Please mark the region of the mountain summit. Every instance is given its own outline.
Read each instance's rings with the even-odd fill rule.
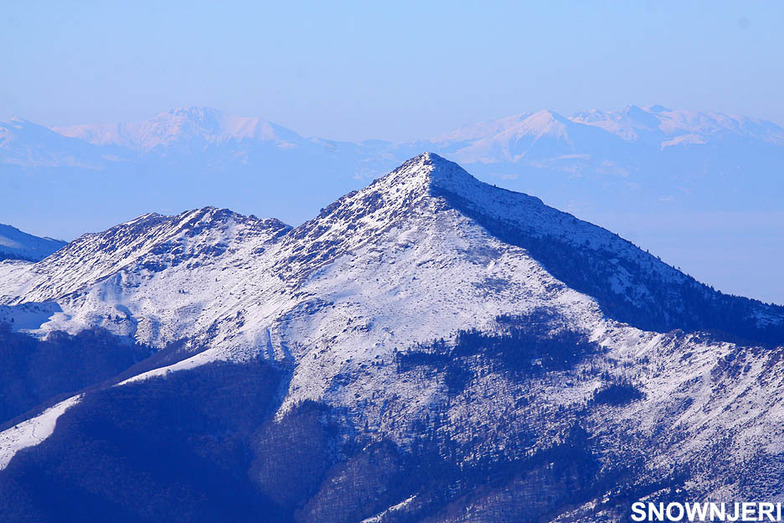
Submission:
[[[540,199],[488,185],[437,154],[425,152],[367,186],[344,196],[298,227],[208,207],[172,216],[149,214],[97,234],[83,236],[37,264],[0,261],[0,340],[10,349],[0,354],[0,369],[10,369],[0,399],[0,519],[85,519],[100,511],[120,520],[415,521],[619,521],[629,514],[629,503],[641,498],[668,501],[670,497],[758,499],[784,472],[781,452],[784,309],[715,292],[608,231],[545,205]]]
[[[592,296],[609,316],[642,328],[664,331],[675,329],[721,331],[741,338],[770,343],[784,343],[784,308],[737,297],[723,295],[683,274],[613,233],[545,205],[537,198],[491,186],[474,178],[458,165],[432,153],[425,153],[406,162],[396,170],[347,200],[373,202],[362,210],[380,224],[379,215],[401,213],[401,205],[427,197],[436,198],[435,208],[452,209],[473,220],[498,239],[525,249],[552,274],[573,288]],[[334,214],[344,215],[345,203],[334,208]]]
[[[50,234],[66,238],[101,229],[153,208],[186,209],[212,201],[237,210],[261,209],[290,223],[302,223],[327,203],[394,168],[421,151],[431,151],[465,166],[481,180],[535,195],[557,208],[569,210],[627,236],[729,292],[748,294],[776,303],[784,300],[759,274],[770,274],[772,279],[784,279],[784,267],[769,261],[777,257],[763,237],[779,235],[777,213],[781,212],[781,186],[778,174],[784,164],[784,129],[772,122],[725,114],[631,105],[615,111],[590,110],[569,115],[543,110],[465,126],[436,138],[400,143],[371,140],[358,143],[306,137],[262,118],[234,115],[213,108],[190,106],[165,111],[142,121],[68,126],[53,129],[20,120],[0,124],[0,171],[13,182],[2,205],[7,223],[20,215],[19,227],[38,230],[47,223],[57,224]],[[729,232],[740,224],[754,228],[759,234],[743,236]],[[738,254],[722,264],[714,261],[725,248]],[[292,202],[290,187],[305,187]],[[138,181],[117,190],[118,182],[129,179]],[[42,202],[34,214],[29,212],[29,202]],[[74,216],[74,220],[59,220],[63,214]],[[670,215],[671,221],[652,218]]]

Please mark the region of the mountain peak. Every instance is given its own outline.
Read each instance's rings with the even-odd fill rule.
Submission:
[[[546,109],[542,109],[530,115],[527,119],[538,122],[549,123],[553,121],[558,121],[563,123],[567,123],[567,119],[559,114],[552,111]]]
[[[437,187],[444,189],[453,189],[457,187],[481,183],[456,163],[450,161],[432,152],[425,152],[408,160],[389,174],[378,180],[379,183],[389,187],[404,185],[409,187],[413,184],[422,189]]]
[[[571,122],[567,119],[559,114],[548,110],[540,110],[521,121],[507,132],[515,136],[526,136],[538,138],[544,136],[548,136],[560,139],[568,139],[568,128]]]

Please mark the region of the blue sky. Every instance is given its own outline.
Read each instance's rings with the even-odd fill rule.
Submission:
[[[784,2],[656,2],[652,1],[604,2],[551,1],[533,2],[165,2],[23,1],[5,0],[0,19],[0,121],[16,116],[51,125],[104,121],[141,120],[173,107],[195,104],[266,118],[308,135],[353,140],[372,138],[403,140],[436,135],[463,124],[544,108],[566,113],[587,108],[614,109],[630,103],[745,114],[784,123],[784,102],[778,91],[784,77],[782,65]]]

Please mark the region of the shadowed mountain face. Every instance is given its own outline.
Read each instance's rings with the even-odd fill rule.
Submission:
[[[605,315],[645,330],[667,331],[677,329],[688,331],[709,331],[720,338],[772,345],[784,344],[784,325],[778,318],[784,317],[784,307],[764,304],[747,298],[725,295],[664,264],[661,260],[604,230],[554,210],[536,201],[548,223],[573,222],[573,231],[555,230],[526,223],[531,213],[530,209],[514,217],[514,212],[504,215],[488,207],[483,208],[468,198],[434,185],[432,193],[442,196],[456,209],[475,220],[491,234],[503,242],[524,248],[554,276],[574,289],[592,296],[601,306]],[[502,196],[500,192],[494,203],[506,200],[510,208],[519,205],[520,195],[512,193]]]
[[[26,233],[8,225],[0,224],[0,260],[7,259],[15,259],[29,261],[39,261],[53,253],[66,244],[66,242],[49,238],[41,238]]]
[[[666,501],[677,495],[696,500],[719,493],[744,501],[782,495],[777,479],[782,473],[779,391],[784,377],[782,308],[715,292],[612,233],[543,204],[539,199],[481,183],[456,164],[431,153],[415,157],[364,189],[345,195],[297,228],[209,207],[172,216],[146,215],[98,234],[85,235],[38,264],[0,263],[0,318],[39,336],[99,328],[118,338],[165,350],[60,404],[58,398],[5,426],[0,436],[0,509],[3,519],[74,520],[110,513],[115,520],[432,521],[622,521],[629,516],[629,504],[643,496]]]
[[[153,355],[149,349],[115,337],[99,330],[84,330],[74,337],[60,333],[50,336],[48,340],[41,340],[19,333],[11,333],[8,324],[0,323],[0,409],[0,425],[58,396],[65,398],[89,386],[114,377],[133,365]]]

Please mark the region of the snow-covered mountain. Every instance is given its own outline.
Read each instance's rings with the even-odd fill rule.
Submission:
[[[451,150],[455,156],[468,163],[507,163],[532,162],[543,159],[550,159],[587,152],[605,142],[613,143],[613,136],[591,127],[582,125],[554,112],[543,110],[536,113],[477,125],[456,133],[452,133],[433,141],[444,149]]]
[[[653,157],[673,148],[694,153],[719,146],[784,148],[784,129],[772,122],[724,114],[667,109],[660,106],[639,107],[633,105],[616,112],[592,110],[565,116],[544,110],[466,126],[430,140],[397,144],[375,140],[358,144],[303,137],[293,131],[258,118],[229,115],[213,108],[193,106],[175,109],[141,122],[106,124],[84,124],[50,129],[19,119],[2,124],[0,138],[0,163],[27,167],[78,166],[108,169],[114,163],[165,157],[172,163],[183,162],[197,154],[245,163],[274,150],[298,150],[300,154],[317,154],[321,162],[337,156],[345,168],[362,177],[376,175],[390,163],[402,161],[408,152],[424,145],[467,164],[508,164],[585,174],[633,174],[644,167],[628,155],[631,150],[636,154],[643,150]],[[97,166],[96,158],[105,162]]]
[[[720,208],[731,211],[753,202],[759,207],[777,208],[775,202],[758,192],[756,198],[749,187],[757,184],[776,195],[782,195],[781,181],[777,174],[784,163],[784,129],[770,122],[729,115],[668,109],[658,106],[644,108],[630,106],[618,112],[587,111],[566,117],[547,110],[472,126],[432,141],[435,150],[473,168],[481,175],[510,187],[531,189],[547,200],[565,203],[572,201],[589,208],[625,205],[655,210],[665,201],[666,205],[662,210]],[[518,179],[516,183],[502,181],[504,177]]]
[[[99,230],[151,210],[166,213],[214,204],[248,214],[275,215],[291,223],[300,223],[345,192],[361,188],[366,182],[426,149],[468,166],[479,179],[513,190],[535,194],[547,203],[627,235],[728,292],[746,292],[769,301],[782,302],[782,294],[752,275],[766,273],[776,280],[781,269],[765,261],[780,256],[770,237],[780,238],[781,230],[774,225],[782,212],[784,149],[784,129],[774,123],[725,114],[631,106],[618,111],[586,111],[567,116],[544,110],[463,127],[430,140],[397,144],[376,140],[354,143],[303,137],[293,131],[258,118],[236,116],[205,107],[186,107],[164,112],[147,121],[112,124],[89,124],[50,129],[20,119],[0,125],[0,178],[6,190],[0,193],[0,220],[39,230],[55,223],[50,235],[72,238],[88,230]],[[722,244],[738,258],[718,264],[706,253],[716,251]],[[756,234],[739,236],[730,231],[735,223],[758,223]],[[297,199],[290,198],[292,186],[299,190]],[[691,223],[701,232],[688,231]]]
[[[374,169],[382,169],[383,159],[370,154],[383,150],[389,157],[386,162],[401,160],[401,154],[427,143],[431,149],[450,154],[467,164],[504,163],[535,165],[539,162],[568,158],[584,160],[614,154],[623,161],[623,145],[613,138],[660,152],[673,147],[684,149],[694,145],[747,144],[763,144],[778,147],[784,146],[784,129],[771,122],[726,114],[667,109],[661,106],[640,107],[632,105],[618,111],[583,111],[567,117],[545,110],[465,126],[430,140],[396,144],[375,140],[358,144],[303,137],[291,130],[259,118],[230,115],[213,108],[193,106],[179,108],[159,114],[147,121],[109,124],[86,124],[48,129],[21,119],[2,124],[2,163],[36,166],[72,166],[77,158],[103,148],[109,161],[150,155],[174,157],[220,150],[234,151],[243,161],[256,148],[263,146],[282,149],[319,149],[324,154],[339,151],[351,156],[348,161],[374,162]],[[376,173],[366,169],[357,173],[365,176]],[[31,153],[29,149],[37,149],[41,156]],[[72,149],[65,155],[63,149]]]
[[[53,253],[66,244],[66,242],[49,238],[43,238],[32,235],[19,230],[9,225],[0,224],[0,260],[5,259],[14,259],[32,261],[39,261]]]
[[[566,143],[589,154],[591,149],[590,139],[602,136],[605,141],[610,139],[603,133],[592,133],[585,126],[593,127],[618,137],[627,142],[641,142],[662,150],[668,147],[722,142],[736,140],[765,143],[777,146],[784,146],[784,129],[771,122],[727,114],[677,110],[672,110],[659,106],[641,107],[630,105],[619,111],[606,111],[590,110],[567,116],[544,110],[531,114],[524,114],[464,127],[430,141],[443,147],[453,148],[457,145],[475,146],[477,142],[494,144],[503,150],[516,145],[525,146],[530,150],[540,140]],[[524,159],[524,155],[512,156],[489,155],[484,159],[471,158],[468,150],[464,154],[471,163],[479,161],[496,162],[508,160],[519,161]],[[523,137],[530,137],[527,142]]]
[[[738,139],[768,143],[779,146],[784,145],[784,134],[780,126],[762,120],[723,114],[668,109],[661,106],[652,106],[644,108],[631,105],[618,112],[589,111],[575,114],[569,119],[575,122],[595,126],[611,132],[630,142],[644,140],[657,141],[661,149],[678,145],[703,144],[717,139],[724,140]]]
[[[118,146],[145,153],[171,153],[174,148],[180,153],[190,153],[189,147],[225,146],[238,142],[246,141],[248,145],[266,143],[282,149],[301,147],[311,142],[292,131],[272,123],[257,118],[233,116],[211,108],[190,106],[159,114],[149,121],[113,124],[79,125],[53,129],[64,136],[79,139],[97,146]]]
[[[0,314],[15,330],[67,341],[97,328],[119,340],[132,340],[156,354],[139,363],[117,347],[111,365],[122,369],[114,378],[80,391],[71,382],[38,408],[6,424],[0,438],[0,512],[6,520],[23,514],[40,519],[82,519],[97,509],[118,519],[357,521],[621,521],[637,499],[781,499],[782,403],[784,308],[715,292],[606,230],[544,205],[539,199],[487,185],[438,155],[423,153],[359,191],[347,194],[298,227],[208,207],[174,216],[149,215],[79,239],[39,263],[0,262]],[[22,333],[5,333],[16,344]]]

